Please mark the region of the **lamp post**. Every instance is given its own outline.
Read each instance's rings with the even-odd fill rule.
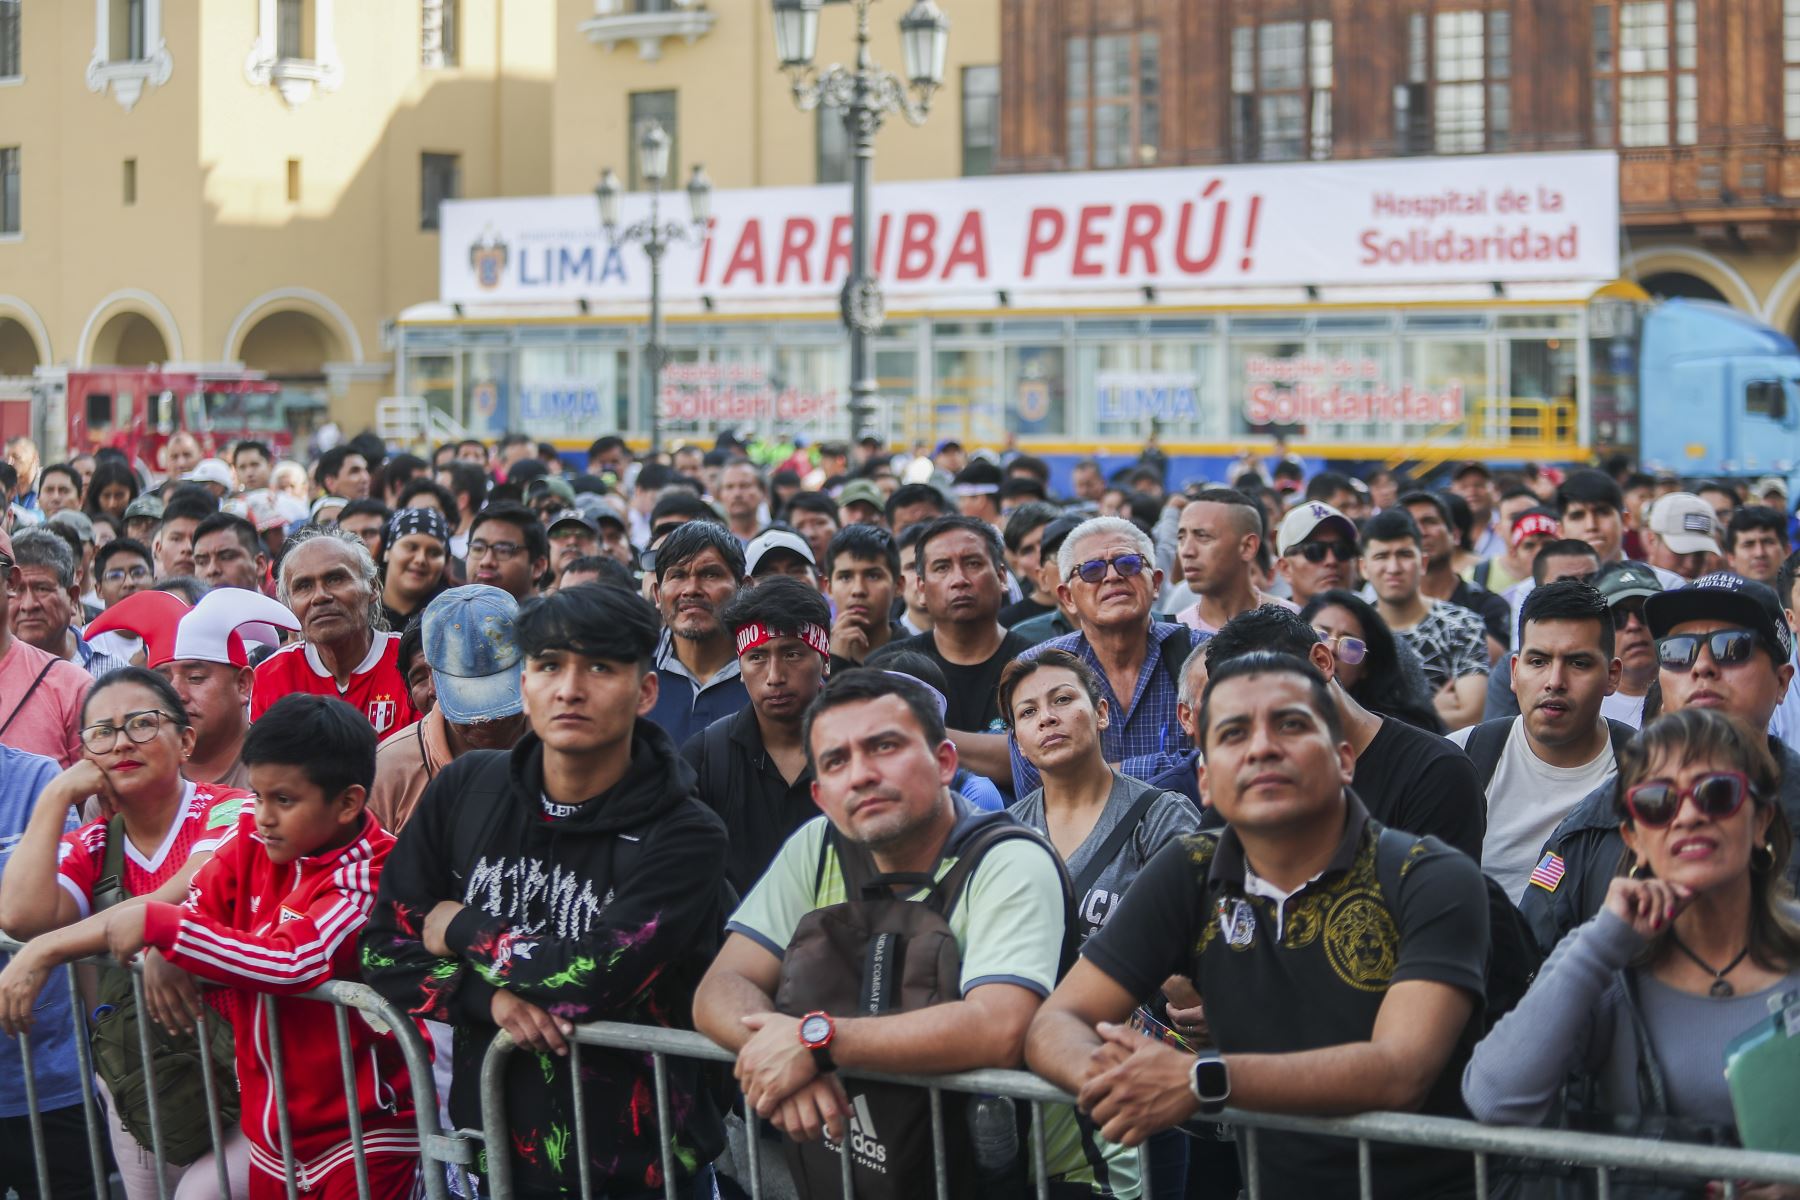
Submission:
[[[647,218],[620,229],[621,186],[614,170],[606,167],[596,188],[601,223],[612,246],[628,243],[641,244],[649,261],[651,274],[650,323],[644,366],[645,389],[649,400],[650,453],[661,451],[660,378],[666,355],[661,304],[661,260],[672,243],[702,239],[711,213],[712,185],[702,166],[695,164],[686,187],[692,222],[660,221],[660,199],[669,168],[670,138],[658,122],[646,122],[638,135],[639,173],[649,188],[650,210]]]
[[[879,282],[870,269],[870,197],[875,136],[890,113],[897,112],[916,127],[925,121],[933,93],[943,83],[950,22],[934,0],[915,0],[900,20],[904,78],[874,65],[870,50],[869,9],[874,0],[849,0],[856,8],[856,57],[854,66],[832,65],[821,70],[814,66],[821,0],[772,0],[777,54],[782,69],[790,76],[795,102],[801,111],[815,111],[822,103],[840,111],[854,149],[852,180],[852,262],[839,302],[850,342],[852,436],[870,434],[876,388],[870,340],[884,325],[884,303]]]

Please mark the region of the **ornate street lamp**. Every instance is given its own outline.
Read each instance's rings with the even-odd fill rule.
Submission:
[[[871,432],[876,389],[870,340],[884,324],[885,309],[879,281],[870,270],[871,221],[870,198],[875,136],[890,113],[898,112],[915,127],[925,121],[933,94],[944,81],[950,22],[934,0],[915,0],[900,21],[905,78],[875,66],[870,53],[869,0],[850,0],[856,7],[856,58],[854,66],[832,65],[821,70],[814,66],[821,0],[772,0],[777,59],[791,79],[795,102],[802,111],[813,111],[823,104],[840,111],[853,146],[851,267],[840,297],[842,317],[850,338],[852,434],[859,438]]]
[[[660,377],[666,357],[661,301],[661,260],[669,247],[678,242],[703,239],[711,211],[712,185],[702,166],[695,164],[687,186],[691,222],[660,221],[660,202],[670,163],[670,138],[657,122],[645,122],[637,140],[639,174],[648,186],[651,209],[647,218],[620,229],[622,189],[617,175],[610,167],[605,169],[595,190],[602,226],[612,247],[630,243],[640,244],[649,260],[651,273],[650,322],[644,358],[644,388],[648,398],[651,453],[661,451]]]

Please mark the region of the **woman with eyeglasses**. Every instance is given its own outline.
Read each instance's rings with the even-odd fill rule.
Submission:
[[[1779,774],[1763,737],[1715,709],[1689,708],[1649,723],[1622,755],[1616,786],[1617,815],[1627,852],[1599,913],[1561,941],[1520,1003],[1478,1045],[1463,1077],[1464,1097],[1479,1120],[1505,1124],[1541,1124],[1553,1115],[1566,1076],[1575,1073],[1583,1126],[1678,1139],[1728,1142],[1735,1139],[1733,1108],[1724,1070],[1727,1044],[1770,1014],[1768,1000],[1800,985],[1800,913],[1783,878],[1793,837],[1778,800]],[[1744,1196],[1787,1196],[1792,1191],[1751,1189]],[[1681,1194],[1681,1190],[1634,1193],[1615,1184],[1613,1194]]]
[[[1073,878],[1078,936],[1082,942],[1100,928],[1148,859],[1169,842],[1199,830],[1199,813],[1186,798],[1125,775],[1105,762],[1100,735],[1111,717],[1097,677],[1081,658],[1063,649],[1046,649],[1030,660],[1015,660],[1003,671],[999,685],[1000,708],[1022,755],[1037,769],[1043,784],[1008,808],[1013,817],[1048,837]],[[1184,1134],[1171,1131],[1153,1140],[1152,1186],[1156,1197],[1172,1200],[1183,1195],[1187,1158]],[[1146,1008],[1133,1023],[1160,1033],[1170,1028]],[[1175,1031],[1195,1037],[1201,1031],[1195,1025]],[[1146,997],[1161,1011],[1161,998]],[[1183,981],[1185,999],[1192,986]]]
[[[1337,659],[1337,679],[1354,700],[1371,711],[1433,733],[1445,734],[1447,730],[1431,702],[1422,667],[1411,647],[1396,637],[1373,607],[1352,592],[1334,588],[1313,597],[1300,614],[1332,649]]]
[[[195,733],[173,686],[153,671],[132,666],[107,674],[89,690],[81,716],[83,757],[46,785],[0,882],[0,929],[28,943],[0,973],[0,1031],[10,1035],[30,1030],[36,999],[50,973],[70,961],[107,952],[103,921],[95,917],[96,902],[141,903],[149,899],[179,904],[186,899],[188,882],[235,825],[247,791],[185,781],[180,768],[194,748]],[[158,1172],[177,1200],[217,1194],[217,1175],[210,1152],[183,1166],[162,1165],[115,1120],[107,1121],[115,1160],[131,1200],[158,1196]],[[145,1011],[152,1021],[170,1031],[191,1027],[197,998],[191,984],[161,974],[155,981],[146,967]],[[232,1123],[225,1147],[234,1197],[247,1195],[248,1147]],[[118,884],[125,898],[104,892],[108,843],[122,838]],[[90,796],[98,802],[100,816],[68,833]],[[214,1068],[229,1070],[229,1054]]]

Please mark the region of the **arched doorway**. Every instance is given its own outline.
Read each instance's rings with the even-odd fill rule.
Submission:
[[[0,317],[0,377],[22,377],[32,375],[36,366],[41,365],[39,351],[29,329],[21,322],[12,318]]]
[[[170,357],[168,344],[162,332],[151,319],[136,311],[122,311],[109,317],[94,336],[88,361],[94,364],[139,367],[166,362]]]
[[[1640,285],[1653,297],[1659,300],[1673,298],[1706,300],[1722,303],[1730,303],[1722,291],[1707,281],[1691,274],[1675,271],[1663,271],[1646,276],[1639,280]]]
[[[261,317],[245,331],[235,356],[249,369],[263,372],[267,378],[281,385],[281,391],[273,397],[249,397],[245,399],[270,402],[270,411],[255,414],[254,426],[304,436],[323,421],[329,399],[326,363],[345,361],[351,356],[338,332],[314,314],[296,309],[282,309]]]

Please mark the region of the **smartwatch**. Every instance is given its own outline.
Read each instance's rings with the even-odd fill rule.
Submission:
[[[799,1042],[811,1052],[817,1068],[821,1075],[835,1071],[836,1065],[830,1053],[829,1046],[835,1035],[835,1022],[826,1012],[816,1010],[802,1015],[799,1027]]]
[[[1199,1055],[1191,1068],[1190,1079],[1190,1088],[1199,1105],[1200,1113],[1207,1115],[1216,1115],[1225,1107],[1230,1095],[1229,1071],[1223,1057],[1216,1052],[1204,1052]]]

